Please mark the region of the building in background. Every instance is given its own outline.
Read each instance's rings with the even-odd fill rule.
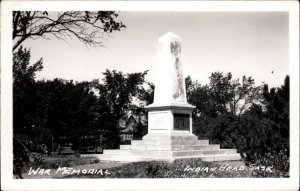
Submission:
[[[126,141],[131,140],[133,139],[133,135],[136,130],[137,130],[138,122],[133,115],[130,115],[128,118],[127,116],[121,119],[119,123],[120,130],[120,134],[119,135],[121,139],[121,141]]]

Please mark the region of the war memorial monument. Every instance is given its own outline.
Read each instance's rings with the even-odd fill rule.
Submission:
[[[126,162],[160,160],[173,162],[175,159],[188,158],[198,158],[204,161],[214,161],[237,160],[241,158],[235,149],[220,149],[220,145],[214,144],[209,144],[209,140],[198,140],[198,137],[192,134],[192,110],[196,107],[191,105],[187,102],[185,82],[182,69],[181,50],[181,39],[173,33],[169,32],[158,39],[158,56],[156,66],[156,76],[155,83],[154,102],[146,107],[148,114],[148,134],[143,137],[142,140],[132,140],[130,145],[120,145],[120,149],[114,150],[104,150],[102,154],[95,155],[102,161],[119,161]]]

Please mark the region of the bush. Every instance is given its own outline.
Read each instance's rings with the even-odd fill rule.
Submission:
[[[254,161],[255,166],[266,167],[271,167],[272,172],[265,171],[260,169],[254,169],[252,172],[254,177],[289,177],[290,163],[288,155],[286,154],[286,150],[281,150],[279,153],[273,152],[266,153],[264,156],[256,155],[256,160]]]
[[[220,144],[221,148],[236,148],[237,150],[243,157],[246,162],[254,163],[260,165],[273,165],[278,170],[277,174],[271,176],[280,177],[286,177],[289,167],[289,141],[281,135],[279,126],[275,123],[273,121],[263,117],[256,116],[252,114],[247,113],[239,117],[230,115],[226,116],[220,116],[214,119],[210,118],[203,118],[203,120],[199,122],[195,129],[197,134],[199,137],[209,139],[212,144]],[[278,175],[280,171],[283,175]],[[264,176],[263,174],[258,176]]]

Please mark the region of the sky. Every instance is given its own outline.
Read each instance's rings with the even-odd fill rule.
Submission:
[[[76,39],[67,40],[67,42],[50,37],[50,40],[43,39],[27,40],[24,45],[31,48],[32,63],[43,57],[44,70],[37,73],[37,79],[49,79],[60,78],[78,81],[89,81],[95,79],[102,79],[102,73],[107,69],[120,71],[127,73],[149,71],[146,80],[154,82],[157,54],[158,38],[168,32],[172,32],[182,38],[182,64],[184,75],[190,75],[193,80],[198,80],[200,84],[208,84],[211,73],[217,71],[225,73],[231,72],[234,78],[240,78],[244,75],[252,77],[259,86],[263,81],[273,87],[282,85],[285,76],[289,74],[289,49],[288,12],[120,12],[119,19],[128,27],[121,31],[115,31],[103,41],[104,47],[88,48]]]

